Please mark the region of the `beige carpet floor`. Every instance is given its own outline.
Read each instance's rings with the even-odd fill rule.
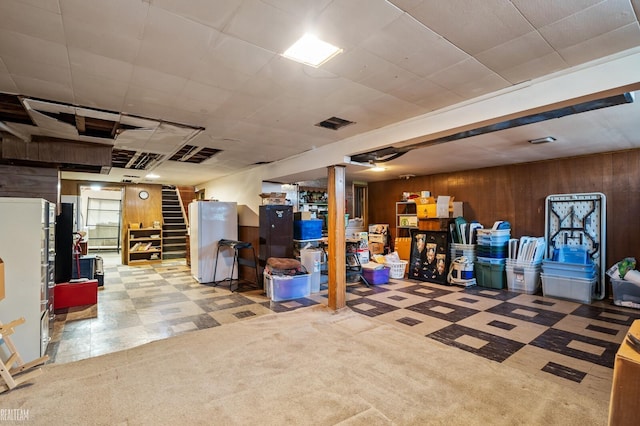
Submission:
[[[66,425],[363,425],[607,425],[608,402],[577,393],[571,389],[450,347],[345,309],[334,312],[322,305],[284,313],[268,315],[228,325],[189,333],[120,352],[66,364],[44,365],[44,373],[29,384],[0,395],[0,407],[28,412],[28,420],[20,424]]]

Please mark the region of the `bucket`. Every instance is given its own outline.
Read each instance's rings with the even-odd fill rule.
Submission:
[[[314,248],[303,248],[300,253],[301,262],[302,264],[310,274],[310,281],[311,293],[316,293],[320,291],[321,268],[322,250]]]

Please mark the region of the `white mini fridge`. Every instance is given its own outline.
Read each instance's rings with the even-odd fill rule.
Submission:
[[[198,201],[193,201],[189,206],[190,263],[192,276],[200,283],[207,283],[223,280],[227,278],[237,278],[237,268],[233,268],[234,252],[229,247],[222,248],[218,254],[218,243],[220,239],[238,240],[238,215],[236,202]],[[230,276],[232,268],[235,276]]]

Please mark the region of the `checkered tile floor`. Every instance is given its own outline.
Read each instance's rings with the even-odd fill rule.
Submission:
[[[348,285],[347,304],[354,311],[498,363],[511,366],[607,399],[610,391],[615,353],[631,323],[640,317],[640,310],[618,307],[607,301],[598,301],[588,305],[568,301],[487,288],[445,286],[417,281],[393,279],[387,284],[368,287],[358,283]],[[117,255],[104,254],[105,286],[99,289],[97,306],[71,308],[57,313],[52,339],[48,351],[52,362],[63,363],[117,351],[194,330],[218,326],[269,313],[294,310],[304,306],[327,303],[326,288],[308,298],[277,303],[267,299],[262,290],[243,285],[240,292],[230,292],[227,284],[215,286],[199,284],[192,278],[183,258],[147,266],[128,267],[120,265]]]

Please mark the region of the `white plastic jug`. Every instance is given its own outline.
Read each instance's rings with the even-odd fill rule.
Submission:
[[[301,251],[301,262],[302,264],[310,274],[311,292],[316,293],[320,291],[320,282],[322,250],[315,248],[303,248]]]

